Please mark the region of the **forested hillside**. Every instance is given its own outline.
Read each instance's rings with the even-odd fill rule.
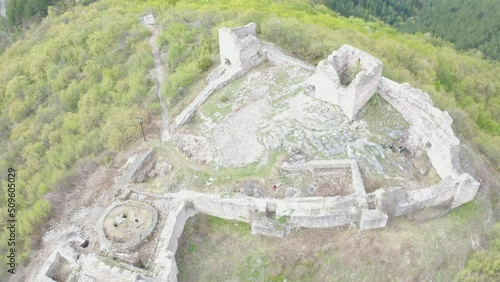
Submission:
[[[11,28],[12,27],[18,27],[24,25],[26,26],[34,22],[39,22],[43,17],[47,16],[49,7],[56,10],[65,10],[77,4],[80,5],[86,5],[96,1],[97,0],[81,0],[77,1],[67,0],[9,0],[6,9],[6,17]]]
[[[31,25],[39,23],[42,19],[48,15],[50,6],[51,14],[63,12],[77,5],[86,5],[96,1],[97,0],[81,0],[77,1],[71,0],[8,0],[6,10],[6,17],[0,17],[0,52],[11,45],[23,31],[23,28],[27,28]]]
[[[7,18],[11,25],[19,25],[31,21],[34,17],[41,18],[47,16],[47,10],[49,5],[54,5],[57,0],[9,0],[7,6]]]
[[[424,5],[433,0],[362,0],[358,1],[342,0],[325,0],[325,5],[337,12],[347,17],[352,16],[362,18],[366,20],[374,20],[378,19],[391,25],[400,24],[417,15],[423,7]]]
[[[281,1],[254,0],[218,1],[179,1],[173,5],[161,0],[141,1],[102,0],[87,6],[79,5],[61,14],[48,12],[48,17],[27,31],[9,48],[0,55],[0,143],[3,149],[0,156],[0,170],[4,180],[8,167],[16,168],[17,174],[17,220],[22,223],[18,231],[19,262],[26,262],[35,243],[39,242],[41,228],[54,206],[63,204],[55,193],[70,189],[97,166],[109,162],[112,155],[126,147],[137,133],[136,116],[143,115],[146,124],[155,117],[159,107],[148,72],[153,66],[152,54],[148,44],[149,30],[139,24],[138,17],[151,9],[158,18],[167,23],[159,37],[159,44],[166,56],[168,89],[164,93],[171,109],[192,99],[193,94],[190,88],[192,82],[203,77],[211,66],[218,64],[217,29],[224,26],[238,26],[252,21],[257,23],[259,36],[280,46],[287,52],[315,64],[343,44],[353,45],[381,59],[384,65],[383,75],[399,82],[407,82],[429,93],[438,107],[449,112],[454,119],[454,128],[458,134],[475,142],[480,150],[490,159],[498,171],[500,162],[500,83],[498,76],[500,64],[458,52],[443,42],[422,34],[401,34],[392,28],[377,22],[366,22],[360,19],[339,17],[324,5],[312,5],[307,0]],[[0,218],[7,218],[6,199],[6,183],[2,182]],[[0,236],[0,253],[6,253],[7,234],[3,227]]]
[[[480,50],[486,57],[496,60],[500,60],[500,13],[500,1],[496,0],[477,1],[473,0],[406,0],[402,1],[392,0],[362,0],[358,1],[344,0],[324,0],[325,4],[333,10],[345,16],[354,16],[369,20],[379,19],[403,31],[414,33],[420,32],[425,33],[430,32],[433,36],[442,38],[453,43],[458,50]]]
[[[25,33],[23,37],[1,55],[0,76],[0,140],[2,148],[0,163],[2,179],[6,179],[7,168],[16,169],[16,196],[18,228],[16,248],[19,262],[25,263],[32,245],[39,242],[41,228],[51,209],[51,204],[55,206],[64,204],[47,193],[69,189],[104,159],[98,155],[107,149],[117,151],[131,139],[131,131],[136,132],[135,116],[140,115],[147,118],[148,91],[153,84],[147,74],[153,63],[147,39],[150,31],[139,25],[137,17],[145,9],[136,3],[124,3],[120,1],[103,1],[89,8],[80,6],[62,15],[50,15],[38,26]],[[2,181],[0,218],[7,218],[7,183]],[[0,252],[6,253],[7,233],[3,227],[0,239]]]
[[[457,49],[464,50],[476,49],[482,52],[486,56],[496,60],[500,60],[500,1],[496,0],[486,0],[482,1],[466,0],[438,0],[436,1],[429,1],[415,18],[410,20],[401,27],[402,30],[412,32],[430,32],[435,36],[440,37],[453,43]]]

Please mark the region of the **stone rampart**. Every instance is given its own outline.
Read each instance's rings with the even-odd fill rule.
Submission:
[[[280,50],[273,44],[272,43],[264,42],[261,51],[266,57],[269,61],[276,63],[276,64],[285,62],[291,65],[299,66],[300,67],[311,71],[315,71],[316,67],[313,65],[303,61],[297,59],[292,57],[285,54]]]
[[[254,61],[245,66],[247,67],[242,69],[234,68],[223,71],[223,74],[215,78],[204,88],[186,108],[175,118],[172,127],[173,131],[174,130],[180,127],[190,120],[190,119],[196,110],[218,89],[226,85],[235,79],[242,76],[248,72],[249,70],[262,62],[262,59]],[[213,71],[218,73],[218,70]]]
[[[275,219],[267,217],[265,213],[259,213],[254,216],[251,225],[251,234],[261,234],[265,236],[273,237],[282,238],[286,236],[287,226],[285,223],[281,223]]]
[[[454,164],[459,164],[458,157],[460,142],[455,136],[451,127],[452,120],[447,112],[443,112],[433,106],[432,102],[428,94],[407,84],[400,84],[386,78],[381,78],[378,88],[378,93],[396,109],[410,125],[409,142],[413,147],[425,149],[434,167],[442,179],[448,176],[457,177],[459,174]]]
[[[312,228],[321,228],[341,226],[352,223],[359,222],[362,210],[367,209],[366,198],[357,194],[353,194],[346,196],[326,197],[291,198],[275,200],[276,204],[276,217],[290,216],[289,223],[295,227]]]
[[[179,196],[189,198],[197,212],[230,220],[235,220],[250,223],[252,218],[252,214],[256,209],[256,205],[252,198],[241,195],[235,195],[231,197],[224,197],[220,195],[197,193],[190,191],[181,191]]]
[[[378,88],[379,94],[397,110],[410,125],[408,144],[413,149],[425,149],[433,166],[442,179],[439,184],[414,191],[407,191],[395,189],[389,193],[398,194],[404,201],[393,202],[401,208],[394,210],[395,215],[407,214],[407,211],[443,205],[448,205],[451,209],[470,201],[475,197],[480,184],[468,174],[459,172],[459,157],[460,143],[454,134],[451,126],[452,120],[447,112],[443,112],[434,107],[428,94],[407,84],[400,84],[386,78],[381,78]]]
[[[179,201],[176,207],[172,211],[168,213],[165,224],[159,236],[161,239],[158,243],[153,264],[153,272],[157,273],[158,281],[177,281],[178,270],[175,259],[175,254],[178,247],[178,240],[182,233],[185,225],[188,218],[196,214],[196,212],[192,207],[192,203],[184,201]]]

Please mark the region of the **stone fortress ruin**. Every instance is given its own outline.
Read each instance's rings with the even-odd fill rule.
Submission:
[[[156,194],[135,188],[132,183],[143,177],[154,150],[148,150],[129,159],[115,179],[116,202],[100,213],[101,217],[87,239],[74,234],[55,250],[37,274],[36,281],[100,281],[106,279],[117,281],[177,281],[178,268],[174,257],[187,219],[199,213],[249,223],[253,234],[277,237],[284,237],[297,228],[328,228],[342,226],[353,226],[363,230],[384,227],[389,218],[428,209],[450,210],[470,201],[475,197],[480,184],[457,166],[460,143],[451,129],[452,118],[435,107],[427,94],[406,84],[400,84],[382,77],[382,64],[378,59],[351,46],[344,45],[315,67],[284,54],[271,44],[262,42],[257,38],[255,24],[251,23],[243,27],[219,29],[220,65],[208,76],[206,88],[174,119],[171,142],[194,160],[202,160],[217,167],[240,167],[253,163],[266,164],[273,150],[285,150],[291,153],[303,140],[322,139],[324,135],[309,135],[324,131],[326,136],[334,135],[346,142],[336,147],[328,147],[328,138],[321,144],[302,148],[304,152],[289,158],[281,164],[280,197],[267,195],[256,188],[247,193],[212,194],[183,190],[173,193]],[[256,85],[251,90],[251,97],[235,97],[237,103],[248,105],[235,108],[216,100],[219,109],[231,109],[224,118],[220,112],[215,113],[213,119],[203,115],[202,106],[211,100],[217,91],[239,79],[243,79],[240,86],[245,89],[245,79],[264,79],[251,71],[267,63],[283,66],[303,74],[293,77],[301,82],[285,88]],[[362,136],[373,129],[357,119],[375,93],[403,120],[407,129],[404,145],[378,146],[367,138],[360,138],[349,134],[349,130],[356,130]],[[382,176],[394,173],[380,165],[391,153],[395,149],[395,158],[401,161],[406,153],[411,159],[417,152],[430,164],[423,168],[408,162],[408,166],[396,165],[403,172],[414,171],[423,175],[434,170],[439,179],[433,182],[409,182],[398,175],[384,178],[388,183],[368,188],[366,176],[376,172]],[[194,136],[182,127],[197,118],[202,119],[199,130],[215,137]],[[316,124],[309,121],[298,104],[303,104],[322,114],[314,117],[321,121]],[[308,124],[315,127],[310,133],[306,129],[291,130],[289,124],[292,119],[294,124]],[[248,123],[238,122],[249,116],[257,121]],[[255,107],[266,110],[271,116],[255,111]],[[336,135],[330,124],[335,124],[341,135]],[[359,146],[369,147],[371,151],[359,151]],[[285,104],[293,114],[281,110]],[[226,128],[232,129],[230,134],[224,134]],[[258,139],[245,134],[261,135]],[[376,161],[371,155],[381,158]],[[243,128],[241,132],[233,128]],[[288,135],[279,135],[286,131]]]

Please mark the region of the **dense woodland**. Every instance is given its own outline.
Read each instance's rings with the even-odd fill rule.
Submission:
[[[479,51],[487,57],[496,60],[500,60],[500,13],[500,1],[496,0],[477,1],[473,0],[364,0],[355,1],[349,0],[324,0],[325,4],[333,10],[345,16],[353,16],[362,18],[366,20],[374,20],[378,19],[395,27],[402,31],[414,33],[420,32],[425,33],[430,32],[433,36],[442,38],[453,43],[457,49],[464,50]]]
[[[439,1],[429,1],[428,5],[425,5],[418,16],[401,25],[401,30],[412,32],[429,32],[434,36],[440,37],[453,43],[456,48],[462,50],[478,50],[491,59],[500,60],[500,1],[496,0],[477,1],[469,0],[441,0]]]
[[[407,21],[408,19],[417,15],[424,5],[433,0],[359,0],[355,1],[343,0],[324,0],[324,4],[336,12],[348,17],[351,16],[362,18],[366,20],[374,20],[378,19],[391,25],[399,24]]]
[[[49,5],[54,5],[57,0],[9,0],[7,6],[7,18],[10,24],[14,26],[19,25],[33,21],[35,17],[40,19],[46,16]]]
[[[355,46],[380,58],[384,65],[383,75],[399,82],[407,82],[429,93],[438,108],[449,111],[454,120],[454,128],[459,135],[474,142],[479,150],[488,157],[498,171],[500,163],[500,83],[498,76],[500,65],[474,54],[465,54],[454,49],[447,42],[422,34],[404,34],[379,22],[366,22],[362,19],[339,17],[327,7],[304,0],[284,1],[250,0],[222,1],[173,1],[104,0],[88,5],[78,5],[66,11],[48,8],[47,17],[22,33],[16,41],[0,55],[0,143],[1,147],[0,168],[3,177],[9,166],[17,169],[18,207],[17,220],[23,223],[18,230],[18,261],[24,264],[29,261],[29,254],[40,240],[42,223],[64,202],[57,192],[70,190],[99,165],[108,163],[115,152],[122,150],[138,137],[136,117],[142,114],[146,123],[159,113],[159,104],[155,96],[154,83],[147,73],[154,65],[148,40],[150,32],[137,21],[142,13],[152,10],[165,24],[159,38],[159,46],[166,54],[168,88],[164,92],[169,108],[177,108],[193,99],[192,84],[206,75],[208,69],[218,62],[217,29],[224,26],[238,26],[252,21],[258,24],[258,33],[264,39],[275,43],[291,54],[314,64],[345,43]],[[500,257],[498,248],[492,253],[476,254],[469,270],[460,275],[467,277],[481,266],[493,269],[500,259],[489,260],[488,256]],[[6,183],[2,181],[0,197],[0,218],[6,218]],[[0,253],[6,253],[7,234],[3,227],[0,236]]]
[[[48,15],[50,6],[52,13],[61,13],[77,5],[87,5],[97,0],[8,0],[6,11],[6,17],[0,17],[0,52],[11,45],[23,33],[23,29],[29,28],[30,25],[38,24],[42,19]]]

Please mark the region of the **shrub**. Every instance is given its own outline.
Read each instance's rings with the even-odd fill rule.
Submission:
[[[106,124],[104,127],[104,132],[107,140],[106,144],[109,149],[116,152],[124,148],[126,144],[135,138],[137,138],[142,135],[138,118],[140,115],[143,119],[143,126],[145,126],[147,122],[145,112],[134,107],[129,109],[124,108],[115,110],[108,116]]]

